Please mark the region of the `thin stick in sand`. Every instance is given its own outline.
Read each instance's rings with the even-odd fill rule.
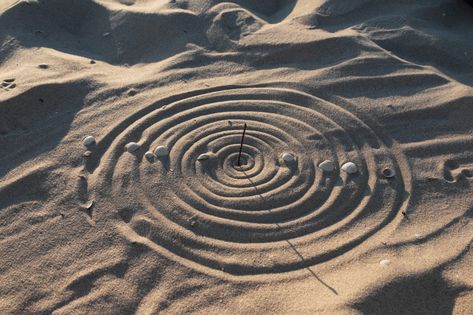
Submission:
[[[239,148],[238,163],[237,161],[238,166],[241,166],[241,156],[244,140],[245,135],[247,126],[246,122],[244,125],[244,127],[241,139],[240,150]]]

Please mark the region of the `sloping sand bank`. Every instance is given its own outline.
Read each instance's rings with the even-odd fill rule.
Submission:
[[[381,0],[231,0],[2,0],[0,8],[0,314],[185,314],[473,314],[473,227],[473,7],[460,0],[385,1]],[[342,170],[345,162],[354,162],[354,174]],[[86,148],[83,143],[85,135],[96,140]],[[247,127],[242,149],[240,144],[245,123]]]

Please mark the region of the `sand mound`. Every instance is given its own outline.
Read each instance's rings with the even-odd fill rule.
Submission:
[[[468,314],[473,312],[472,236],[473,120],[473,8],[464,1],[444,1],[308,0],[221,1],[217,0],[8,0],[0,4],[0,201],[0,313],[88,314],[213,313],[394,314]],[[351,161],[353,173],[341,167]],[[83,144],[85,135],[95,140]]]

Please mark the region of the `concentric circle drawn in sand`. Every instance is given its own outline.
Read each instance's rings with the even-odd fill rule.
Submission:
[[[337,257],[364,244],[366,240],[390,225],[395,224],[395,219],[406,204],[405,191],[409,189],[409,171],[398,162],[405,157],[392,148],[396,144],[378,129],[373,129],[347,109],[300,91],[267,87],[222,87],[173,97],[153,104],[122,123],[108,137],[109,144],[98,164],[96,187],[105,202],[110,202],[123,219],[120,228],[124,235],[178,261],[237,275],[281,273],[302,269]],[[143,155],[163,144],[169,149],[169,156],[151,162]],[[354,176],[339,170],[345,161],[354,161],[360,170]],[[236,164],[244,122],[248,125],[242,154],[242,166]],[[324,160],[333,160],[338,167],[333,172],[324,172],[316,166]],[[142,148],[133,154],[124,151],[123,146],[130,141],[138,142]],[[396,171],[396,177],[387,179],[381,175],[386,166]],[[280,157],[284,151],[295,155],[295,161],[289,164]],[[204,153],[209,155],[209,159],[197,160]]]

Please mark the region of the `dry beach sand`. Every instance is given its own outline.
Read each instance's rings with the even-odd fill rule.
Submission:
[[[379,0],[1,0],[0,13],[0,314],[469,314],[473,314],[473,227],[473,6],[462,0],[383,1]],[[240,166],[236,166],[244,123],[247,127]],[[344,162],[354,162],[355,174],[341,169]],[[85,148],[83,138],[91,135],[96,141]],[[163,156],[156,156],[156,147],[164,145]]]

